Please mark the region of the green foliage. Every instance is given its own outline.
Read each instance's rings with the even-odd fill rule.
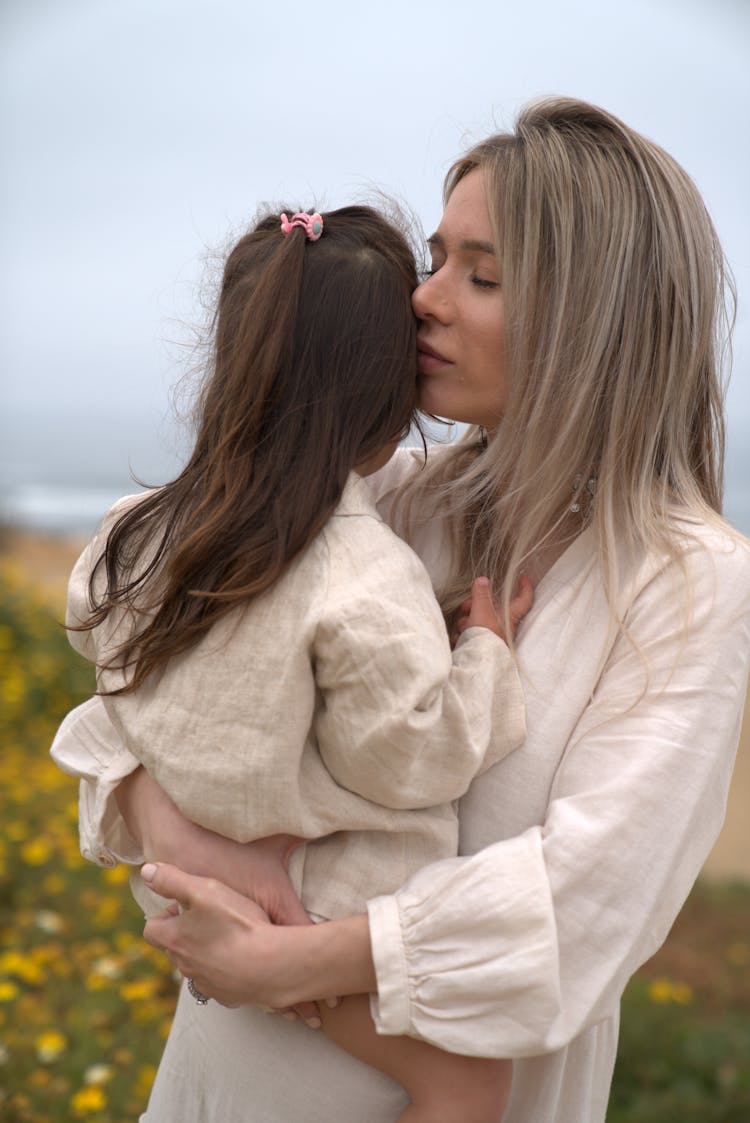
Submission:
[[[607,1121],[614,1123],[745,1123],[750,1117],[750,885],[718,885],[700,882],[680,915],[665,946],[632,981],[624,996],[619,1051]]]

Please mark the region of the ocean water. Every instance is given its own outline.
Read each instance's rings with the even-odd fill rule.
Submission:
[[[0,522],[58,536],[88,536],[96,530],[104,514],[119,497],[164,483],[178,472],[185,455],[176,427],[170,422],[121,411],[107,418],[47,416],[41,408],[31,415],[16,411],[11,421],[7,416],[0,421]]]
[[[134,476],[147,485],[156,486],[175,476],[184,461],[188,440],[171,422],[143,415],[120,414],[115,418],[47,418],[37,410],[32,418],[17,417],[14,424],[0,422],[0,522],[58,536],[88,537],[95,531],[109,507],[120,497],[143,489]],[[737,528],[750,536],[750,442],[735,438],[730,443],[727,465],[726,515]]]

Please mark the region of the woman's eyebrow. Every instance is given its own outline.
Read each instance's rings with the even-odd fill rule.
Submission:
[[[459,251],[478,252],[496,256],[496,249],[492,243],[473,239],[467,239],[460,242],[458,247]],[[433,233],[427,240],[427,245],[432,248],[438,248],[445,251],[445,242],[442,236],[438,233]]]

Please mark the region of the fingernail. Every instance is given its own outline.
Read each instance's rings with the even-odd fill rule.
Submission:
[[[490,583],[489,579],[486,577],[477,577],[477,583],[479,586],[484,588],[489,587]]]
[[[152,863],[147,863],[142,866],[140,870],[140,875],[144,881],[149,882],[153,880],[157,871],[156,865]]]
[[[340,1005],[341,1001],[340,997],[334,997],[332,998],[327,998],[325,1001],[326,1006],[330,1009],[335,1009]]]
[[[314,1030],[320,1028],[322,1024],[320,1017],[312,1017],[305,1020],[308,1027]]]

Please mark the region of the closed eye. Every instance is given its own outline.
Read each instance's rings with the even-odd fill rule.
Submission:
[[[471,283],[480,288],[494,289],[499,287],[499,283],[480,277],[475,274],[472,274],[471,279]]]

